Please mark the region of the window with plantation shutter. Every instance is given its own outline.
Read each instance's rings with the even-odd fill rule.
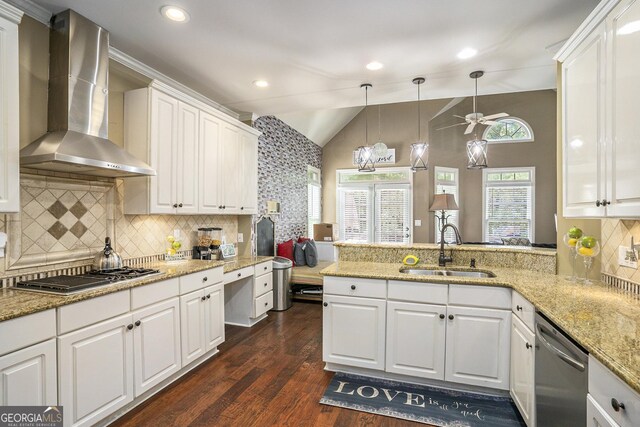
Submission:
[[[308,172],[307,174],[308,178],[308,228],[307,235],[311,238],[313,238],[313,225],[321,222],[321,173],[319,169],[311,166],[307,166]]]
[[[410,216],[409,209],[411,196],[409,187],[403,188],[387,188],[376,186],[375,191],[375,243],[409,243],[410,233]]]
[[[371,207],[372,203],[371,196],[371,192],[369,188],[366,187],[362,188],[342,188],[339,190],[340,196],[340,235],[342,240],[354,242],[369,242],[372,229],[371,225],[372,211]]]
[[[437,167],[437,165],[434,169],[434,194],[443,194],[441,193],[453,194],[458,205],[460,208],[459,185],[458,181],[459,173],[458,168]],[[446,222],[454,224],[457,227],[459,227],[459,210],[445,211]],[[455,233],[450,227],[445,233],[445,242],[450,243],[456,241]],[[435,242],[440,243],[440,231],[441,223],[436,217],[434,222],[435,230]],[[436,212],[439,217],[442,212]]]
[[[489,242],[502,242],[502,238],[515,237],[526,238],[534,242],[534,210],[535,188],[535,168],[488,169],[483,170],[484,203],[483,214],[483,240]]]

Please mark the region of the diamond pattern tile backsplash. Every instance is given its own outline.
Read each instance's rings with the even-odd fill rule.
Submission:
[[[630,247],[631,237],[632,235],[636,244],[640,244],[640,221],[612,219],[603,219],[601,222],[601,258],[602,272],[640,284],[640,269],[635,269],[618,265],[618,250],[619,246]]]

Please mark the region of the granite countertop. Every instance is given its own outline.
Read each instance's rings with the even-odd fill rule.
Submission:
[[[340,261],[322,270],[321,274],[328,276],[357,277],[391,280],[399,280],[438,283],[479,285],[509,287],[517,291],[590,353],[621,378],[636,391],[640,393],[640,298],[623,291],[608,287],[599,282],[589,285],[574,283],[561,276],[525,270],[492,267],[487,270],[496,274],[496,278],[479,278],[440,276],[416,276],[400,273],[403,264]],[[440,267],[419,265],[419,267],[438,269]],[[469,268],[450,266],[454,269],[469,270]]]
[[[229,261],[205,260],[194,260],[190,259],[181,261],[158,262],[139,265],[135,267],[158,269],[160,274],[149,276],[130,282],[124,282],[101,286],[67,296],[47,294],[9,288],[3,288],[0,292],[0,321],[3,321],[45,310],[128,289],[213,268],[222,266],[224,273],[226,273],[274,259],[271,257],[241,257]]]
[[[524,253],[555,257],[557,253],[557,249],[542,248],[526,246],[493,245],[471,244],[465,244],[459,245],[447,244],[444,250],[467,251],[482,251],[493,252]],[[359,243],[341,242],[333,242],[333,246],[341,248],[365,248],[388,249],[399,249],[408,251],[413,250],[440,250],[440,245],[432,243],[416,243],[404,245],[392,244],[370,243]]]

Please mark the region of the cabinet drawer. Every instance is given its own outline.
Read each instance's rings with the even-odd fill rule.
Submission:
[[[517,292],[513,291],[512,294],[512,311],[531,331],[535,331],[535,309],[533,305],[521,295]]]
[[[627,385],[619,378],[593,357],[589,356],[589,381],[589,393],[611,418],[622,427],[640,426],[640,396]],[[617,413],[612,406],[612,398],[624,404],[624,409],[620,409]]]
[[[218,267],[211,269],[202,271],[183,276],[179,278],[180,284],[180,295],[182,295],[222,282],[223,278],[223,271],[222,267]]]
[[[126,313],[130,311],[130,291],[128,290],[109,294],[58,308],[57,318],[58,322],[58,335],[64,334],[71,331]]]
[[[271,273],[259,276],[254,279],[254,297],[257,297],[266,293],[273,289],[273,277]]]
[[[56,314],[55,309],[48,310],[24,316],[5,321],[0,324],[0,356],[37,343],[56,336]]]
[[[323,285],[325,294],[379,298],[386,298],[387,293],[385,280],[358,278],[334,277],[324,277]]]
[[[255,265],[255,274],[256,276],[264,274],[271,273],[272,272],[273,262],[271,261],[267,261],[259,264]]]
[[[270,291],[260,296],[255,299],[255,316],[256,318],[262,315],[268,311],[273,308],[273,293],[274,292]]]
[[[471,306],[485,308],[511,309],[511,290],[507,288],[470,285],[455,285],[449,285],[449,304],[454,305]]]
[[[249,266],[251,267],[246,267],[241,269],[229,272],[224,274],[224,285],[244,278],[250,277],[254,275],[254,266]]]
[[[448,285],[444,284],[436,284],[419,282],[399,281],[389,281],[388,288],[388,299],[413,302],[428,303],[446,305],[448,300]]]
[[[179,278],[172,278],[174,279],[165,280],[151,284],[134,288],[131,289],[131,308],[133,310],[165,300],[179,295]]]

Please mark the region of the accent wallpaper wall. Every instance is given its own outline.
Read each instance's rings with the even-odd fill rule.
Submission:
[[[310,165],[320,169],[322,165],[322,148],[288,125],[274,116],[262,116],[254,121],[253,126],[263,134],[259,137],[258,152],[258,193],[259,213],[263,215],[266,211],[266,201],[273,200],[280,202],[281,208],[281,215],[271,217],[276,221],[276,241],[279,242],[307,234],[307,166]]]

